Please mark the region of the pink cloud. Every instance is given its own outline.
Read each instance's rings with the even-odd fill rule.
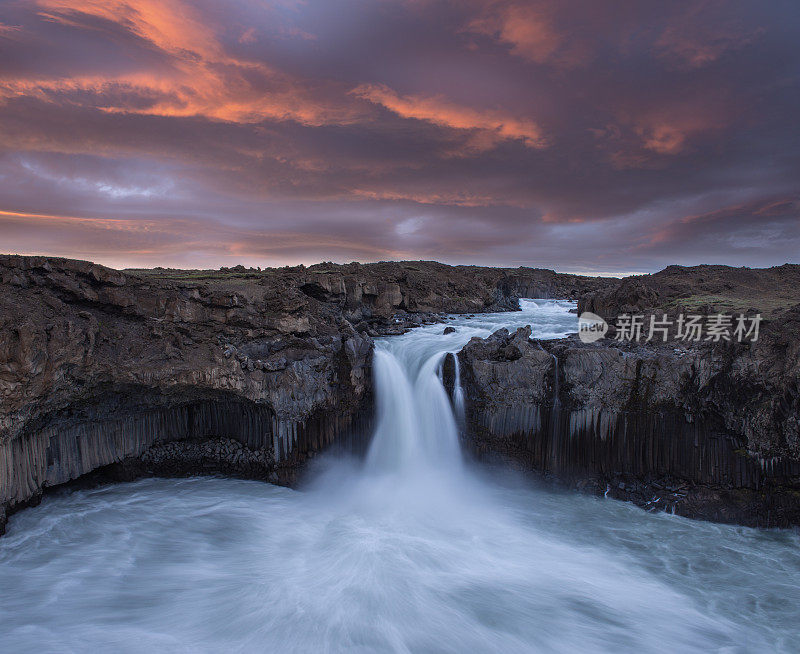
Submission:
[[[419,120],[443,127],[458,130],[476,131],[480,140],[472,141],[473,146],[479,150],[488,149],[498,142],[505,140],[520,140],[528,147],[537,149],[546,147],[548,142],[539,126],[532,120],[525,118],[517,118],[498,110],[482,110],[456,104],[442,97],[428,97],[416,95],[401,95],[384,85],[365,84],[353,89],[353,94],[375,104],[381,105],[401,117]]]

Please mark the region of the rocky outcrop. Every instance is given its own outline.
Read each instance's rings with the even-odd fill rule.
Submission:
[[[612,278],[592,277],[577,275],[558,273],[552,270],[520,267],[516,269],[503,269],[503,276],[497,283],[505,294],[523,298],[577,299],[615,286],[620,280]]]
[[[259,269],[116,271],[86,262],[38,257],[0,256],[0,532],[7,512],[36,501],[45,489],[91,475],[122,479],[148,474],[180,475],[212,471],[292,484],[304,460],[335,442],[362,449],[370,433],[372,336],[399,333],[419,323],[441,320],[444,313],[512,310],[520,296],[580,298],[581,307],[607,316],[635,311],[763,309],[768,317],[760,340],[752,345],[625,345],[606,340],[587,346],[573,339],[536,344],[525,331],[471,342],[458,356],[466,396],[469,439],[476,453],[499,453],[584,488],[697,517],[764,525],[798,524],[799,477],[800,308],[789,308],[800,287],[800,266],[786,266],[760,271],[705,266],[689,269],[672,267],[654,275],[620,281],[557,274],[547,270],[452,267],[430,262],[398,262]],[[453,392],[456,361],[450,356],[442,366],[446,385]]]
[[[356,329],[377,335],[384,334],[394,325],[412,326],[434,315],[449,313],[468,313],[517,310],[519,297],[546,297],[575,298],[613,285],[618,280],[561,274],[549,270],[526,268],[508,269],[473,266],[450,266],[433,261],[337,265],[329,263],[270,271],[270,275],[283,277],[289,285],[296,285],[303,294],[324,304],[328,311],[341,316],[352,323]]]
[[[680,313],[760,313],[769,318],[777,311],[788,309],[800,301],[800,264],[785,264],[769,268],[761,269],[739,268],[717,265],[703,265],[688,267],[674,265],[654,274],[633,276],[589,289],[578,297],[578,312],[590,311],[611,320],[624,313],[666,313],[672,315]]]
[[[800,304],[766,325],[762,338],[754,344],[640,345],[603,340],[589,346],[574,338],[541,343],[531,340],[529,329],[510,334],[502,330],[485,340],[474,339],[458,354],[467,409],[467,441],[478,455],[502,455],[576,487],[635,502],[650,509],[667,510],[693,517],[760,526],[800,525],[800,342],[796,336],[800,323]]]
[[[580,298],[578,305],[578,312],[582,313],[588,311],[609,319],[624,314],[635,314],[644,312],[649,308],[659,306],[659,292],[640,278],[632,277],[622,280],[620,284],[604,288],[594,292],[588,293]]]

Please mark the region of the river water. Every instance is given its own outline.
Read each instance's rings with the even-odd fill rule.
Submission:
[[[300,492],[256,482],[213,478],[152,479],[47,497],[39,507],[14,515],[0,544],[0,652],[454,652],[796,652],[800,650],[800,537],[797,531],[760,530],[699,522],[664,514],[650,514],[628,504],[537,487],[533,480],[473,466],[461,457],[457,422],[437,375],[442,355],[498,328],[533,324],[534,337],[554,339],[576,329],[568,301],[523,301],[523,312],[452,319],[456,332],[445,336],[438,324],[377,342],[375,361],[378,425],[366,460],[317,459],[309,485]]]

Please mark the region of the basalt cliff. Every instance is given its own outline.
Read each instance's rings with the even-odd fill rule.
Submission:
[[[107,479],[126,479],[149,474],[169,475],[222,473],[292,484],[302,461],[332,444],[362,448],[372,420],[371,373],[372,336],[398,333],[445,313],[514,310],[519,296],[578,297],[608,286],[608,280],[557,274],[549,270],[452,267],[430,262],[333,265],[260,270],[238,267],[216,271],[145,270],[119,271],[82,261],[0,255],[0,534],[8,513],[38,500],[46,489],[89,476]]]
[[[458,355],[466,404],[467,442],[479,457],[497,456],[586,491],[632,501],[650,510],[665,510],[692,517],[757,526],[800,525],[800,290],[800,266],[785,266],[764,270],[733,269],[719,266],[671,267],[654,275],[631,278],[587,293],[579,302],[579,309],[594,311],[612,322],[608,337],[587,345],[576,337],[538,342],[528,328],[510,334],[503,329],[487,339],[473,339]],[[764,318],[756,342],[715,341],[685,342],[670,336],[665,344],[659,337],[648,343],[615,338],[614,317],[626,313],[677,319],[682,311],[697,315],[760,312]]]

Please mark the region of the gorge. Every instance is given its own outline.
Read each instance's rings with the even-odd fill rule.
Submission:
[[[453,267],[427,262],[334,265],[273,269],[116,271],[86,262],[6,255],[2,259],[0,369],[0,527],[10,512],[39,501],[44,490],[72,481],[130,480],[142,476],[220,473],[293,485],[306,460],[332,444],[363,453],[373,426],[372,339],[444,321],[447,315],[513,310],[524,296],[572,298],[581,310],[590,309],[608,316],[629,311],[724,311],[761,309],[766,319],[757,343],[625,344],[607,338],[588,346],[573,338],[534,343],[527,332],[499,333],[488,340],[472,342],[458,355],[462,372],[466,447],[479,456],[500,456],[578,488],[693,517],[760,526],[798,525],[798,459],[799,324],[798,265],[756,270],[706,266],[668,269],[655,275],[619,280],[565,275],[543,270]],[[452,364],[445,361],[444,385],[453,393]],[[561,391],[553,393],[556,369],[562,373]]]

